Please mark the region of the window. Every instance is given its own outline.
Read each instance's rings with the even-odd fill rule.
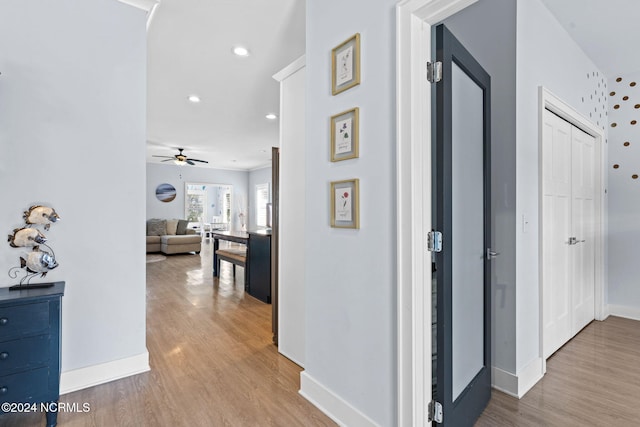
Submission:
[[[269,202],[269,183],[265,183],[256,185],[255,202],[256,200],[256,225],[259,227],[267,227],[267,205]]]
[[[207,200],[206,186],[199,184],[186,184],[185,207],[185,215],[187,220],[191,223],[198,223],[201,217],[205,219]]]
[[[197,183],[192,182],[190,183],[185,183],[185,218],[190,222],[190,226],[199,225],[200,221],[204,223],[223,223],[228,224],[231,220],[231,214],[232,186],[227,184]]]

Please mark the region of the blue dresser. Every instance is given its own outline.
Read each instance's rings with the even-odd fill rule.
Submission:
[[[0,404],[37,404],[38,409],[49,406],[39,404],[57,402],[59,398],[60,370],[61,300],[64,293],[65,282],[55,282],[52,287],[47,288],[9,291],[8,288],[0,288]],[[46,412],[46,426],[52,427],[57,424],[57,405],[50,405],[53,410]],[[13,405],[12,411],[19,410],[17,406]],[[0,411],[0,424],[2,421],[2,411]]]

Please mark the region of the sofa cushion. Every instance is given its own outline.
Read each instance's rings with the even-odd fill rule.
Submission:
[[[202,239],[199,235],[175,235],[173,236],[165,235],[161,237],[161,243],[166,245],[179,244],[183,244],[200,243]]]
[[[160,244],[161,242],[161,236],[146,236],[146,243],[149,244]]]
[[[150,219],[147,223],[147,236],[162,236],[166,234],[166,220],[154,219]]]
[[[179,220],[178,221],[175,235],[182,235],[187,234],[186,232],[189,221],[181,219]]]
[[[166,220],[166,234],[169,235],[176,235],[178,221],[180,221],[177,219],[168,219],[170,220]]]

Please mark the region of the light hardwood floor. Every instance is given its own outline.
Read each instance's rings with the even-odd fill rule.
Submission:
[[[59,413],[59,427],[96,427],[147,426],[151,427],[270,426],[335,426],[333,422],[299,395],[299,367],[280,355],[271,343],[270,320],[271,307],[245,294],[243,290],[243,271],[240,267],[234,283],[229,264],[223,263],[222,279],[213,279],[211,271],[211,245],[205,242],[202,256],[188,255],[169,256],[165,261],[147,264],[147,345],[153,371],[61,396],[61,402],[81,404],[87,402],[92,409],[87,413]],[[546,376],[520,400],[495,391],[488,407],[477,422],[477,427],[514,426],[609,426],[622,427],[640,426],[640,322],[612,317],[603,322],[593,322],[548,360]],[[0,416],[0,427],[42,427],[45,417],[40,414],[8,414]]]
[[[61,402],[90,404],[90,413],[60,413],[58,423],[62,427],[94,426],[98,427],[145,426],[153,427],[270,426],[336,426],[331,420],[298,394],[300,368],[278,353],[271,341],[271,307],[245,294],[243,288],[243,269],[239,267],[235,283],[228,263],[223,263],[221,280],[212,277],[211,244],[205,241],[201,255],[173,255],[163,261],[147,264],[147,344],[152,371],[62,396]],[[0,426],[25,427],[42,427],[45,417],[41,414],[8,414],[0,416]]]
[[[592,426],[633,427],[640,426],[640,322],[616,317],[610,317],[603,322],[594,321],[551,357],[547,362],[547,374],[520,400],[516,399],[494,390],[491,402],[476,424],[477,427],[509,426],[527,427],[540,426]]]

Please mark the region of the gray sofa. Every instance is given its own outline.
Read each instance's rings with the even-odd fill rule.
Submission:
[[[202,240],[200,235],[196,234],[195,230],[185,228],[188,221],[182,220],[151,219],[147,221],[146,253],[155,252],[161,252],[165,254],[175,254],[195,252],[196,254],[200,254]]]

